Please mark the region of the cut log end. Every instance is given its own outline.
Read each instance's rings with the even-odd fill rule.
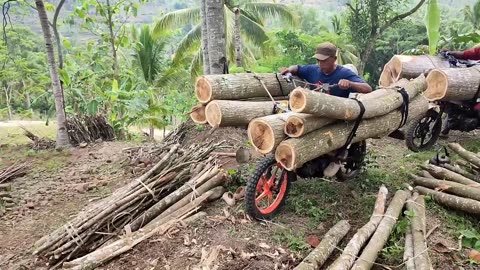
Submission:
[[[427,90],[424,93],[425,97],[430,101],[440,100],[444,98],[447,92],[448,86],[448,78],[446,74],[442,71],[438,69],[435,69],[430,72],[426,78],[428,86]]]
[[[195,93],[198,100],[202,103],[207,103],[212,100],[212,93],[213,95],[212,87],[209,81],[204,77],[200,77],[196,80],[195,87]]]
[[[405,55],[397,55],[391,58],[391,64],[389,65],[391,77],[393,79],[392,83],[399,80],[402,76],[403,62],[407,62],[412,61],[414,57],[413,56]]]
[[[221,123],[222,117],[222,112],[220,107],[214,100],[207,105],[205,110],[206,120],[210,126],[215,127],[219,127]]]
[[[289,137],[294,137],[292,138],[300,137],[303,133],[304,135],[304,123],[302,119],[298,117],[294,116],[290,116],[292,117],[289,117],[287,123],[285,124],[284,131]]]
[[[255,148],[259,153],[266,154],[271,152],[274,150],[275,136],[274,131],[268,123],[263,120],[259,119],[254,119],[256,120],[251,121],[249,125],[248,131],[249,138]]]
[[[205,108],[206,107],[201,105],[197,105],[193,107],[191,111],[190,116],[193,121],[198,124],[206,124],[207,122]]]
[[[275,157],[277,161],[279,161],[284,168],[290,171],[294,170],[295,168],[294,164],[295,158],[295,153],[294,149],[291,145],[283,143],[281,143],[277,148],[275,153]]]
[[[299,89],[296,89],[291,93],[289,102],[293,112],[301,112],[305,109],[306,103],[307,98],[305,94],[302,90],[302,88],[297,88]]]

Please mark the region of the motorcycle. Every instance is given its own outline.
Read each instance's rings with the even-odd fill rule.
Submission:
[[[479,95],[477,93],[477,97],[472,100],[466,101],[437,101],[429,104],[429,109],[425,114],[418,117],[410,122],[406,130],[406,144],[409,149],[415,152],[425,151],[431,149],[436,143],[441,135],[448,135],[450,130],[456,130],[464,132],[468,132],[473,130],[480,129],[480,100],[478,100]],[[440,54],[449,61],[451,67],[458,67],[456,68],[469,67],[480,64],[476,61],[468,61],[456,59],[445,51]]]
[[[253,173],[247,183],[245,195],[245,208],[247,213],[254,218],[261,220],[264,219],[270,219],[280,211],[284,205],[290,188],[291,183],[296,181],[298,177],[304,178],[322,178],[333,163],[339,164],[339,168],[337,168],[332,171],[338,181],[345,181],[355,178],[361,171],[366,154],[366,140],[348,145],[341,153],[328,153],[306,163],[302,166],[293,171],[287,171],[281,164],[276,162],[274,155],[269,155],[259,161]],[[314,91],[326,93],[338,85],[317,84],[315,85],[309,84],[315,87]],[[288,82],[295,83],[290,73],[284,77]],[[283,108],[282,111],[286,112],[289,108]]]

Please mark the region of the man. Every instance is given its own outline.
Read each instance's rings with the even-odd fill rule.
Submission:
[[[480,60],[480,46],[462,51],[449,51],[445,49],[441,50],[447,52],[454,57],[458,59],[469,60]]]
[[[319,83],[326,84],[338,84],[338,87],[331,89],[329,94],[336,96],[347,98],[351,92],[368,93],[372,91],[372,87],[351,70],[340,65],[336,65],[336,58],[337,49],[335,45],[329,42],[323,42],[316,49],[315,55],[313,56],[317,61],[317,65],[295,65],[288,68],[281,68],[281,74],[291,73],[313,84]]]

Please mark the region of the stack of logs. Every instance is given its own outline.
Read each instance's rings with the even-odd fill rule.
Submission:
[[[405,247],[405,253],[403,265],[408,265],[407,269],[417,269],[428,270],[432,269],[427,250],[426,239],[426,224],[424,204],[424,197],[415,192],[400,190],[396,192],[387,208],[386,205],[388,191],[386,187],[382,186],[379,191],[371,218],[364,226],[360,228],[343,249],[341,255],[326,269],[331,270],[336,270],[353,269],[360,270],[370,269],[374,265],[379,253],[387,242],[398,220],[402,215],[404,207],[409,210],[411,222],[410,224],[411,228],[407,230]],[[320,243],[294,270],[308,270],[321,269],[334,250],[338,249],[339,244],[351,228],[347,220],[342,220],[330,229],[322,239]]]
[[[417,175],[412,175],[417,190],[422,194],[431,196],[434,201],[444,206],[471,214],[475,216],[480,216],[480,156],[463,148],[462,146],[456,143],[451,143],[447,146],[463,159],[456,162],[439,162],[435,159],[428,164],[419,166],[423,169],[421,176]]]
[[[474,66],[467,68],[451,68],[449,62],[444,58],[436,56],[424,55],[415,56],[409,55],[395,55],[384,67],[380,77],[379,86],[385,87],[403,78],[414,78],[422,74],[425,74],[428,86],[423,95],[430,101],[444,100],[445,101],[457,101],[472,100],[475,96],[478,90],[480,83],[480,66]]]
[[[288,170],[294,170],[310,160],[340,148],[344,145],[360,112],[360,105],[354,100],[311,91],[302,87],[295,87],[273,74],[252,75],[248,74],[218,75],[201,76],[196,83],[196,95],[201,104],[197,105],[190,114],[193,120],[198,123],[208,122],[212,127],[231,126],[244,127],[248,126],[248,136],[255,149],[262,154],[275,153],[276,160]],[[427,88],[426,78],[421,74],[413,80],[404,79],[370,93],[356,96],[365,106],[365,112],[352,143],[387,135],[400,128],[403,118],[401,107],[404,103],[402,95],[398,90],[404,88],[409,95],[408,120],[426,112],[428,108],[427,100],[419,94]],[[253,99],[268,98],[268,93],[265,87],[275,99],[289,95],[288,103],[292,111],[274,114],[274,105],[272,101],[248,101],[244,99]]]

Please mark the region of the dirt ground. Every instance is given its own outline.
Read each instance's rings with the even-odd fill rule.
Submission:
[[[109,262],[97,269],[195,269],[208,258],[212,258],[211,269],[293,269],[312,248],[306,239],[319,239],[339,220],[348,219],[352,228],[340,247],[369,219],[377,190],[380,184],[386,184],[392,196],[396,188],[401,188],[403,183],[409,182],[404,171],[429,157],[430,153],[411,154],[401,141],[387,138],[369,141],[369,164],[360,177],[353,182],[340,183],[321,180],[300,180],[294,183],[285,208],[273,221],[267,222],[252,221],[244,212],[243,201],[230,208],[221,199],[206,207],[207,217],[187,227],[178,226],[167,234],[153,237],[136,246],[130,251]],[[0,168],[18,161],[29,161],[32,167],[28,174],[12,181],[10,191],[15,205],[8,210],[0,205],[0,213],[4,213],[0,220],[0,269],[46,269],[45,265],[31,255],[31,248],[35,241],[63,224],[89,203],[108,195],[117,188],[132,180],[133,176],[125,172],[122,163],[125,157],[121,150],[133,144],[126,142],[103,142],[83,148],[76,148],[60,152],[53,150],[35,152],[24,146],[3,146],[0,150]],[[458,224],[464,223],[479,227],[479,220],[444,209],[429,201],[427,215],[427,230],[435,228],[428,240],[429,252],[435,269],[480,269],[467,262],[468,249],[458,250]],[[220,129],[214,131],[198,128],[185,138],[186,143],[194,143],[215,135],[218,140],[226,139],[228,147],[221,151],[231,151],[237,147],[247,145],[246,131],[238,129]],[[400,269],[403,243],[401,232],[394,232],[377,261],[394,269]],[[233,159],[224,158],[226,168],[238,170],[232,173],[228,188],[233,189],[244,183],[254,165],[237,165]],[[478,141],[478,134],[472,133],[466,134],[454,133],[449,140],[469,143]],[[386,269],[377,264],[373,269]]]

